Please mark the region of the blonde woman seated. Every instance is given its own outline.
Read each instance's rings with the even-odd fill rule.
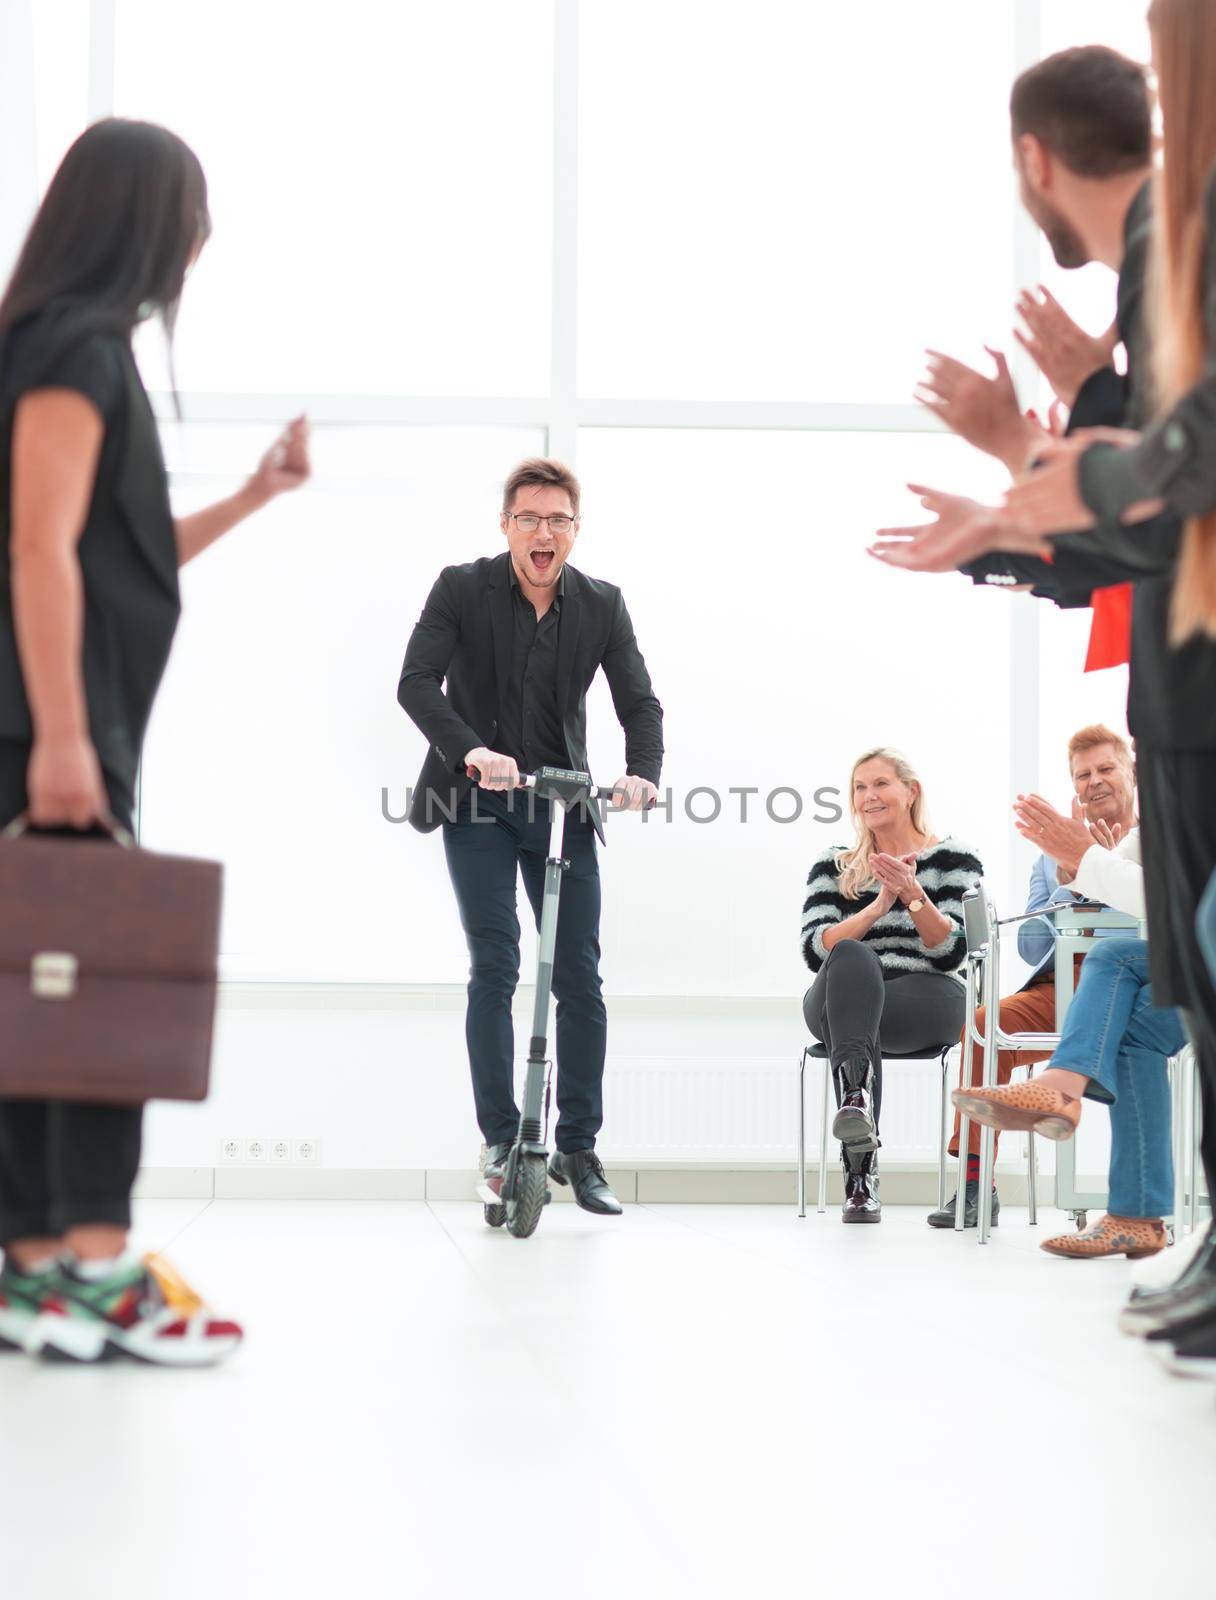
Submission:
[[[841,1142],[845,1176],[844,1222],[870,1223],[881,1220],[876,1164],[882,1092],[882,1054],[932,1053],[959,1039],[964,1015],[964,989],[956,974],[965,957],[961,896],[983,876],[976,852],[952,836],[938,838],[929,828],[922,785],[906,758],[894,749],[877,748],[860,757],[852,770],[849,800],[857,837],[854,846],[829,848],[810,869],[802,917],[802,952],[816,979],[803,1000],[809,1031],[829,1049],[838,1108],[831,1132]]]

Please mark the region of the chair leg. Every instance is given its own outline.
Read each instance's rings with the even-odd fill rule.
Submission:
[[[1172,1112],[1172,1135],[1174,1170],[1174,1203],[1173,1222],[1175,1243],[1181,1242],[1185,1229],[1188,1141],[1186,1135],[1186,1058],[1182,1054],[1170,1059]]]
[[[983,1126],[981,1132],[980,1183],[978,1199],[979,1204],[978,1221],[978,1243],[988,1244],[991,1228],[995,1133],[991,1127]]]
[[[1032,1129],[1027,1137],[1028,1187],[1028,1219],[1030,1227],[1037,1226],[1037,1155],[1035,1135]],[[1032,1063],[1028,1068],[1027,1079],[1028,1084],[1034,1077],[1034,1067]]]
[[[1028,1198],[1029,1226],[1037,1226],[1037,1165],[1035,1136],[1032,1130],[1028,1135]]]
[[[954,1231],[965,1231],[965,1201],[967,1164],[968,1160],[970,1119],[963,1113],[960,1117],[959,1146],[959,1177],[956,1196]]]
[[[821,1135],[817,1210],[820,1215],[826,1213],[829,1086],[831,1074],[831,1059],[825,1059],[823,1065],[823,1078],[821,1120]]]
[[[938,1208],[939,1212],[945,1208],[947,1148],[948,1141],[947,1122],[948,1089],[947,1080],[949,1050],[943,1050],[941,1057],[941,1083],[939,1113]]]
[[[797,1192],[798,1196],[798,1216],[804,1219],[806,1215],[806,1167],[805,1076],[806,1064],[809,1046],[803,1051],[799,1067],[798,1082]]]
[[[1190,1129],[1191,1135],[1189,1161],[1189,1231],[1193,1233],[1198,1225],[1198,1189],[1201,1166],[1201,1136],[1202,1106],[1198,1078],[1198,1058],[1192,1061],[1190,1073]]]

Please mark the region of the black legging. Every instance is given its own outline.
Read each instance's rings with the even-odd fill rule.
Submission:
[[[130,1223],[130,1192],[137,1173],[141,1146],[142,1108],[55,1101],[0,1099],[0,1248],[22,1237],[57,1237],[71,1227],[86,1224],[110,1224],[127,1228]],[[30,747],[0,739],[0,828],[26,808],[26,777]],[[132,798],[118,782],[107,777],[110,806],[118,822],[130,827]]]
[[[843,939],[832,948],[804,999],[804,1015],[809,1030],[829,1049],[838,1103],[840,1098],[839,1068],[844,1061],[869,1059],[874,1073],[874,1111],[876,1128],[881,1110],[883,1049],[893,1054],[933,1053],[959,1040],[965,1013],[965,992],[959,981],[945,974],[926,972],[886,974],[876,950],[857,940]]]

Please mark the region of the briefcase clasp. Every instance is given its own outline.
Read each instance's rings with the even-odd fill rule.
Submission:
[[[64,952],[42,952],[34,955],[31,962],[31,991],[36,998],[59,1000],[74,998],[77,988],[78,960],[74,955]]]

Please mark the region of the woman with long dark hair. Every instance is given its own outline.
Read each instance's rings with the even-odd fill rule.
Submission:
[[[274,496],[303,482],[309,473],[307,423],[296,418],[239,492],[190,516],[174,519],[155,421],[130,348],[136,325],[156,315],[170,339],[186,275],[211,231],[204,174],[195,154],[171,132],[150,124],[110,118],[89,128],[68,151],[37,212],[0,307],[0,827],[26,812],[32,827],[72,833],[131,823],[140,748],[179,616],[178,568]],[[142,1108],[0,1099],[0,1343],[90,1361],[117,1350],[165,1364],[208,1364],[229,1355],[240,1343],[240,1326],[217,1318],[161,1263],[129,1254],[130,1196],[141,1149]]]

